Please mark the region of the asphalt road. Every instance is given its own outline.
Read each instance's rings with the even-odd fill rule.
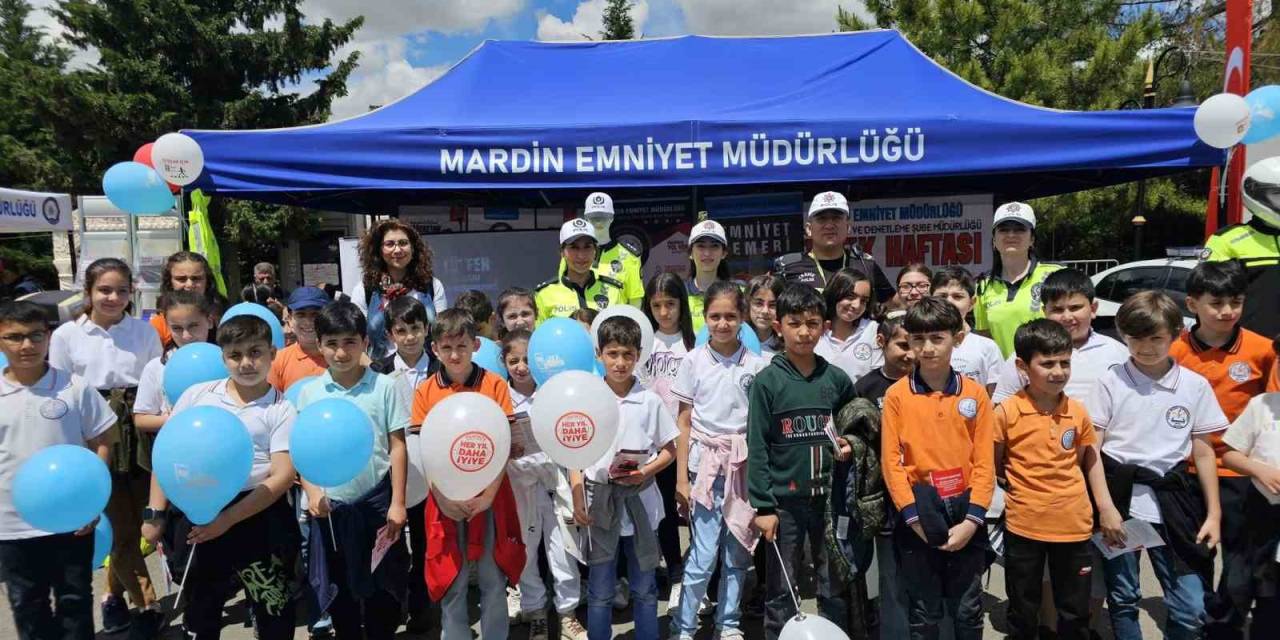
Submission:
[[[1007,630],[1003,613],[1006,607],[1003,569],[995,564],[987,577],[985,592],[986,627],[983,638],[993,639],[1003,637]],[[1160,589],[1149,565],[1144,559],[1142,573],[1143,592],[1146,596],[1142,603],[1141,621],[1145,638],[1159,638],[1158,626],[1164,618],[1163,602]],[[238,597],[224,610],[224,625],[222,637],[231,640],[253,640],[252,630],[244,625],[247,615],[242,598]],[[613,634],[618,638],[631,639],[635,637],[628,613],[615,613]],[[17,640],[11,614],[0,616],[0,640]],[[759,619],[744,620],[744,631],[748,639],[763,638],[762,623]],[[147,560],[152,574],[158,581],[164,582],[158,554],[154,554]],[[709,617],[704,619],[704,624],[698,635],[699,640],[707,640],[715,637]],[[179,627],[180,620],[166,628],[164,639],[179,640],[182,636]],[[513,628],[509,637],[513,640],[526,640],[528,627],[521,625]],[[665,633],[668,621],[665,601],[659,601],[660,626]],[[400,632],[398,638],[439,638],[438,628],[422,636]],[[802,605],[803,610],[810,612],[816,610],[812,594],[808,593]],[[126,640],[127,633],[112,635],[97,633],[98,640]],[[305,626],[300,625],[295,634],[295,639],[306,640],[308,636]],[[100,598],[102,582],[101,570],[95,577],[95,592]],[[1111,634],[1104,615],[1102,637],[1110,640]],[[171,589],[163,600],[170,607],[176,594]],[[579,610],[580,618],[585,624],[585,607]],[[161,593],[166,593],[166,586],[162,584],[157,586]],[[809,591],[802,580],[802,594]],[[478,620],[477,613],[473,610],[472,620]],[[478,637],[478,626],[473,628]],[[95,620],[99,615],[95,609]]]

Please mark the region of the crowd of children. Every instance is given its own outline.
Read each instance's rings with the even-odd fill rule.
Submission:
[[[102,608],[103,630],[153,638],[164,622],[139,542],[162,547],[174,578],[186,583],[184,627],[195,638],[217,638],[227,598],[244,589],[260,639],[292,639],[299,608],[314,636],[330,630],[340,638],[391,639],[401,626],[453,640],[471,639],[471,588],[478,587],[480,637],[500,640],[514,623],[527,625],[530,639],[601,640],[612,636],[614,609],[629,604],[636,638],[693,638],[704,626],[731,640],[762,614],[765,637],[776,639],[795,612],[795,578],[811,573],[819,612],[855,638],[980,639],[984,626],[983,575],[998,558],[1004,567],[1010,636],[1029,640],[1048,627],[1061,639],[1086,640],[1097,632],[1104,599],[1115,638],[1141,638],[1139,556],[1148,555],[1165,597],[1167,638],[1241,638],[1280,621],[1280,397],[1275,380],[1276,344],[1239,326],[1246,282],[1242,268],[1231,262],[1200,263],[1187,280],[1185,307],[1197,321],[1187,330],[1179,303],[1160,291],[1139,292],[1123,303],[1115,319],[1123,344],[1091,329],[1097,305],[1089,278],[1071,269],[1053,270],[1038,284],[1042,315],[1009,332],[1010,356],[970,323],[979,286],[964,268],[911,265],[898,274],[898,295],[881,306],[867,274],[847,267],[826,278],[824,290],[762,274],[744,285],[727,278],[724,230],[701,222],[690,238],[693,282],[665,272],[649,280],[638,302],[654,333],[653,345],[641,345],[641,326],[626,317],[605,318],[596,330],[597,356],[622,418],[612,452],[586,470],[565,470],[540,451],[514,446],[505,472],[471,500],[455,501],[409,480],[428,412],[445,397],[465,391],[487,395],[519,424],[537,397],[528,348],[537,321],[560,314],[590,325],[595,310],[541,307],[550,290],[507,289],[494,301],[468,290],[438,314],[410,295],[380,304],[384,335],[373,341],[360,307],[305,286],[283,301],[291,345],[276,351],[266,321],[242,315],[218,324],[224,303],[209,291],[207,263],[183,253],[165,269],[175,279],[158,304],[163,333],[130,315],[132,272],[118,259],[96,260],[85,272],[86,313],[50,333],[38,309],[27,303],[0,304],[0,349],[8,360],[0,385],[8,409],[0,414],[0,567],[21,638],[92,636],[87,531],[54,535],[31,529],[16,515],[8,488],[17,464],[42,446],[79,442],[99,453],[112,471],[113,489],[106,513],[116,532]],[[253,439],[254,469],[240,494],[210,523],[196,527],[171,505],[149,475],[149,444],[173,413],[199,404],[223,407],[240,417]],[[364,471],[344,485],[322,489],[296,477],[287,448],[296,411],[333,396],[352,401],[370,417],[375,450]],[[171,407],[163,392],[163,373],[171,350],[205,340],[219,345],[230,377],[192,386]],[[592,230],[570,222],[562,233],[563,288],[591,283]],[[471,361],[483,338],[498,340],[504,376]],[[659,630],[658,603],[665,597],[671,628]],[[201,550],[184,574],[181,559],[197,543]],[[758,354],[742,339],[744,329],[761,343]],[[374,567],[375,542],[388,549]]]

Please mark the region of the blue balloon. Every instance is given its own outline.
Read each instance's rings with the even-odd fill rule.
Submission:
[[[102,179],[103,191],[111,203],[118,208],[133,215],[153,215],[166,213],[175,207],[175,198],[164,179],[152,168],[137,162],[120,162],[108,169]]]
[[[184,410],[170,417],[155,439],[152,455],[153,473],[167,497],[197,525],[207,525],[243,488],[250,475],[254,457],[251,437],[241,420],[227,409],[211,406],[196,406]]]
[[[528,348],[528,358],[531,372],[536,382],[541,385],[558,373],[570,370],[579,370],[589,372],[594,370],[595,355],[592,340],[586,329],[578,321],[567,318],[551,318],[539,325],[530,338]]]
[[[285,345],[283,328],[279,320],[270,309],[260,304],[249,302],[241,302],[229,308],[221,317],[220,325],[231,318],[242,315],[250,315],[264,320],[271,328],[273,346],[277,349],[283,349]]]
[[[0,370],[8,366],[8,361],[6,356],[2,353],[0,353]]]
[[[181,347],[169,356],[163,371],[162,384],[165,395],[171,405],[175,404],[184,392],[191,386],[205,382],[227,378],[229,374],[223,361],[220,348],[214,344],[199,342]]]
[[[323,487],[335,487],[349,482],[365,469],[372,455],[374,440],[372,423],[367,414],[351,401],[341,398],[326,398],[310,404],[298,413],[290,437],[290,455],[299,474],[310,483]]]
[[[96,568],[101,567],[110,553],[113,543],[113,529],[106,514],[101,514],[94,530],[94,535],[93,558],[91,567]]]
[[[739,339],[749,350],[758,355],[761,354],[762,348],[758,337],[755,332],[746,322],[740,324]],[[695,334],[695,347],[705,344],[709,341],[709,330],[705,325]]]
[[[55,533],[64,533],[78,530],[93,521],[105,508],[110,495],[112,482],[110,472],[100,458],[82,445],[59,444],[40,449],[21,464],[13,479],[12,492],[14,506],[21,517],[34,528]]]
[[[1280,86],[1274,85],[1267,85],[1253,90],[1246,95],[1245,99],[1251,111],[1251,119],[1249,127],[1241,142],[1247,144],[1252,144],[1264,141],[1280,134]]]
[[[480,347],[473,353],[473,362],[481,367],[498,375],[505,379],[507,376],[507,372],[502,360],[501,353],[501,349],[497,343],[485,337],[479,337]]]
[[[303,388],[310,382],[319,378],[319,376],[313,375],[299,379],[292,384],[284,391],[284,399],[292,404],[297,408],[298,401]]]

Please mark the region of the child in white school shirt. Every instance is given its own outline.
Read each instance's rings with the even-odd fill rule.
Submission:
[[[60,444],[85,445],[107,463],[110,455],[110,430],[116,419],[108,403],[79,377],[45,364],[50,335],[42,308],[31,302],[0,302],[0,351],[9,363],[0,373],[0,449],[6,454],[0,458],[0,570],[18,636],[21,640],[44,640],[55,637],[89,638],[93,637],[92,590],[93,523],[74,533],[54,534],[31,527],[17,514],[11,492],[16,472],[23,462],[43,448]]]
[[[988,337],[974,333],[966,320],[952,352],[951,365],[955,371],[980,383],[990,392],[994,391],[1004,360],[998,345]],[[975,284],[972,276],[965,268],[958,266],[948,266],[941,268],[933,274],[931,282],[931,295],[945,299],[958,309],[962,318],[967,318],[974,304]]]
[[[106,572],[106,594],[102,602],[103,631],[114,634],[138,623],[132,634],[145,639],[157,634],[162,621],[159,602],[140,549],[139,529],[143,510],[149,495],[151,437],[139,433],[132,421],[133,406],[144,365],[163,354],[160,338],[151,325],[130,315],[133,284],[131,268],[118,258],[101,258],[90,263],[84,275],[86,307],[82,316],[57,328],[50,339],[48,358],[51,367],[78,375],[108,400],[117,419],[110,467],[112,471],[112,493],[105,512],[114,528],[110,570]],[[126,591],[132,604],[141,610],[131,618],[123,597]]]
[[[681,637],[692,637],[697,631],[697,613],[720,555],[721,576],[715,620],[718,635],[740,633],[742,590],[758,534],[750,525],[755,512],[747,502],[745,477],[746,463],[747,392],[756,373],[768,363],[743,345],[738,334],[747,312],[744,292],[731,282],[715,283],[706,293],[704,310],[709,342],[693,350],[682,363],[671,392],[681,401],[677,422],[680,432],[676,450],[677,470],[676,500],[682,512],[688,514],[691,527],[690,549],[685,560],[683,584],[675,625]],[[838,272],[832,283],[841,278]]]
[[[857,380],[883,363],[883,356],[876,342],[877,323],[873,318],[876,313],[871,280],[868,275],[852,268],[843,268],[835,273],[821,292],[826,304],[829,328],[818,340],[813,352],[845,372],[851,380]]]
[[[531,453],[521,451],[521,455],[510,460],[507,468],[523,529],[526,560],[520,577],[518,590],[512,590],[508,597],[514,599],[515,607],[509,607],[511,622],[529,622],[529,640],[546,640],[549,628],[546,612],[547,591],[539,566],[537,550],[541,542],[545,547],[545,557],[553,579],[554,605],[560,621],[560,637],[569,640],[586,640],[587,633],[574,614],[581,600],[581,580],[578,568],[581,556],[577,538],[578,528],[573,523],[572,493],[565,472],[541,451]],[[507,370],[513,415],[527,417],[537,387],[528,365],[528,344],[531,334],[525,327],[506,332],[501,344],[501,354]]]
[[[619,557],[627,562],[636,638],[659,638],[655,573],[660,554],[656,531],[663,516],[662,500],[652,478],[674,460],[678,429],[658,397],[642,387],[633,375],[640,350],[640,327],[628,317],[612,317],[600,323],[598,353],[605,366],[606,383],[617,397],[619,410],[619,428],[611,450],[600,461],[582,472],[571,472],[575,519],[580,525],[589,527],[584,552],[590,571],[588,585],[588,639],[605,640],[612,638],[612,618]]]
[[[190,344],[208,341],[213,324],[213,305],[206,296],[185,290],[176,290],[164,296],[159,310],[171,332],[175,350]],[[144,368],[138,384],[137,398],[133,406],[133,422],[141,432],[157,433],[169,416],[171,407],[165,395],[163,380],[166,363],[172,351],[148,362]]]
[[[1169,348],[1182,329],[1182,314],[1175,302],[1162,292],[1145,291],[1132,295],[1117,312],[1116,324],[1132,354],[1128,362],[1111,367],[1099,380],[1084,404],[1099,434],[1108,488],[1119,515],[1148,522],[1167,544],[1146,550],[1163,589],[1168,612],[1165,634],[1171,638],[1196,638],[1202,630],[1204,617],[1204,584],[1211,584],[1214,548],[1218,542],[1220,514],[1216,461],[1209,434],[1228,426],[1209,383],[1200,375],[1176,364],[1169,356]],[[1142,595],[1139,579],[1139,550],[1103,561],[1112,626],[1117,640],[1135,640],[1142,637],[1137,608]],[[1188,457],[1192,455],[1196,470],[1195,480],[1186,471]],[[1103,526],[1114,530],[1116,523],[1102,522]]]
[[[1232,596],[1242,603],[1241,610],[1252,614],[1252,630],[1280,629],[1280,509],[1280,392],[1255,396],[1224,434],[1222,441],[1230,448],[1223,456],[1223,464],[1228,468],[1252,478],[1252,487],[1245,499],[1245,519],[1249,524],[1243,534],[1241,559],[1247,564],[1231,573],[1238,578],[1227,585]]]
[[[235,578],[244,587],[253,615],[256,636],[262,640],[288,640],[294,637],[295,603],[292,592],[295,563],[302,539],[286,494],[297,477],[287,449],[296,411],[267,380],[275,353],[269,325],[260,318],[244,315],[228,319],[218,329],[218,343],[230,377],[194,385],[186,390],[172,408],[175,415],[193,407],[214,406],[237,415],[252,440],[253,459],[250,474],[237,496],[210,522],[195,526],[183,513],[168,511],[168,502],[157,481],[153,479],[147,519],[140,532],[154,545],[169,528],[164,544],[166,555],[192,556],[184,577],[184,629],[195,638],[218,638],[222,624],[222,609],[231,595],[226,586]],[[173,316],[165,315],[172,327]]]

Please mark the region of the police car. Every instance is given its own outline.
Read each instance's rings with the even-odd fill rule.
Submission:
[[[1157,290],[1165,292],[1176,302],[1183,314],[1185,326],[1189,328],[1194,325],[1195,319],[1185,307],[1186,281],[1198,260],[1180,255],[1163,258],[1130,262],[1110,268],[1092,276],[1098,308],[1094,329],[1117,338],[1114,319],[1121,304],[1132,294],[1145,290]]]

